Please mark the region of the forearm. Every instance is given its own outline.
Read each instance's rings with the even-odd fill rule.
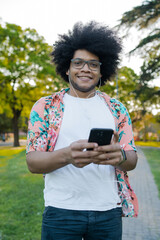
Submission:
[[[38,151],[30,152],[28,153],[26,158],[29,170],[33,173],[48,173],[55,170],[70,164],[74,165],[76,167],[80,168],[85,166],[91,163],[92,162],[92,158],[94,158],[98,153],[94,151],[83,151],[84,149],[88,149],[97,147],[98,145],[95,143],[88,143],[88,140],[78,140],[80,141],[72,142],[70,146],[51,152],[42,152]]]
[[[133,151],[125,151],[127,160],[118,166],[116,167],[119,169],[123,171],[129,171],[133,170],[136,166],[138,158],[138,157],[136,152],[132,150]]]
[[[32,173],[48,173],[55,170],[65,166],[69,163],[67,159],[68,149],[66,148],[65,148],[51,152],[41,152],[39,151],[29,152],[26,157],[28,168]]]

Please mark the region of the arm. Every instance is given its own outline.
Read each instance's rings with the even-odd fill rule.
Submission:
[[[126,151],[126,156],[127,160],[118,166],[117,166],[120,170],[124,171],[128,171],[133,170],[136,166],[138,158],[137,153],[133,150],[128,150],[130,151]]]
[[[93,148],[97,147],[97,143],[90,143],[89,144],[87,140],[80,140],[73,143],[69,146],[65,148],[51,152],[47,152],[33,151],[28,153],[26,158],[28,167],[31,172],[34,173],[48,173],[55,170],[65,166],[69,164],[73,164],[75,167],[79,167],[80,168],[85,166],[91,163],[93,158],[96,157],[99,153],[95,151],[84,151],[84,149],[89,148]]]
[[[65,156],[67,154],[65,154],[67,150],[66,149],[63,149],[59,150],[51,152],[46,152],[34,151],[27,153],[26,159],[28,167],[29,170],[33,173],[47,173],[59,168],[60,168],[68,164],[66,159]]]

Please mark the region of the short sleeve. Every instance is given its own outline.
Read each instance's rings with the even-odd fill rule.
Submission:
[[[27,144],[26,149],[26,153],[33,151],[47,151],[48,140],[47,135],[48,122],[46,118],[45,117],[45,98],[42,98],[36,102],[32,108],[28,124]]]

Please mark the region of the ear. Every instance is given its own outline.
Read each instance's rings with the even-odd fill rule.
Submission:
[[[66,75],[69,75],[69,68],[67,72],[66,70]]]

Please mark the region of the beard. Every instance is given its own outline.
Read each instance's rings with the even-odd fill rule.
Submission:
[[[80,86],[71,79],[69,75],[69,82],[73,88],[79,91],[80,92],[86,93],[92,91],[94,88],[95,90],[95,88],[97,85],[99,81],[95,84],[94,84],[87,88],[86,87],[82,87]]]

